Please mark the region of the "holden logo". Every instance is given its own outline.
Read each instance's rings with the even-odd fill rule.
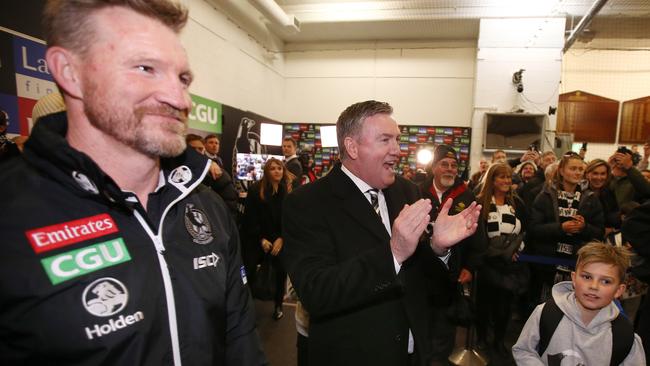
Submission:
[[[92,314],[99,317],[107,317],[119,313],[126,305],[128,301],[128,292],[125,286],[119,281],[113,278],[105,277],[97,280],[88,285],[84,291],[82,297],[83,304],[87,311]]]

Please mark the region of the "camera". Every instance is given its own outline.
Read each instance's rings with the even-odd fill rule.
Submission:
[[[628,154],[633,155],[631,150],[630,150],[625,146],[619,146],[617,150],[615,151],[618,153]]]
[[[533,143],[529,145],[528,150],[531,151],[538,151],[538,147],[537,144]]]
[[[520,70],[514,73],[513,72],[512,81],[513,83],[516,87],[516,89],[518,93],[522,93],[524,89],[523,82],[523,78],[522,73],[526,70],[524,69],[520,69]]]
[[[583,142],[581,148],[581,150],[587,151],[587,142]]]

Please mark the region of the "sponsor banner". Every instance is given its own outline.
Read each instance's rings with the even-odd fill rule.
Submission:
[[[50,93],[58,91],[55,83],[50,81],[37,78],[23,74],[15,73],[16,80],[17,96],[37,100]],[[29,114],[31,117],[31,112]]]
[[[192,110],[188,117],[189,128],[190,128],[211,133],[221,134],[222,130],[222,104],[212,100],[192,94],[191,93],[192,105]]]
[[[25,233],[28,240],[37,254],[69,245],[117,232],[118,230],[117,226],[111,217],[107,213],[93,216],[30,230]]]
[[[15,72],[40,79],[44,79],[53,82],[53,79],[50,73],[45,60],[46,45],[42,43],[36,42],[22,37],[14,36],[13,41],[14,64]]]
[[[53,285],[90,273],[131,260],[130,255],[122,238],[118,238],[109,241],[66,252],[53,256],[42,259],[41,262],[49,278]]]
[[[32,115],[33,109],[37,101],[33,99],[18,97],[18,111],[19,119],[18,123],[19,127],[19,134],[24,135],[29,135],[33,126]]]

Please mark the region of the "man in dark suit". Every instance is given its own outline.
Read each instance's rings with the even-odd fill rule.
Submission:
[[[429,309],[441,281],[445,281],[444,268],[438,257],[445,254],[454,243],[472,234],[476,229],[480,207],[474,203],[464,212],[455,216],[448,216],[449,203],[443,207],[434,226],[434,233],[431,239],[420,240],[429,222],[430,201],[422,199],[416,186],[395,174],[394,169],[399,158],[399,128],[391,117],[392,109],[387,103],[368,101],[349,106],[338,119],[337,131],[341,160],[326,177],[300,188],[286,198],[283,214],[284,260],[292,281],[303,304],[310,314],[309,341],[309,365],[383,365],[390,366],[427,365],[430,358],[430,344],[428,332]]]
[[[285,164],[288,170],[295,176],[294,183],[294,188],[300,185],[302,178],[303,172],[302,165],[299,160],[297,154],[297,143],[293,138],[289,137],[284,137],[282,144],[282,151],[285,158]]]

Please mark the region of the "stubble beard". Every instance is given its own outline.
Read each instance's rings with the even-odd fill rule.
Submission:
[[[187,127],[187,112],[179,110],[164,104],[156,105],[141,105],[131,111],[126,108],[121,108],[117,105],[110,105],[109,99],[97,92],[97,87],[93,85],[87,88],[86,99],[84,106],[84,112],[93,126],[109,136],[143,154],[154,158],[161,157],[174,157],[180,155],[186,148],[185,134]],[[180,119],[183,123],[171,121],[157,122],[148,121],[144,119],[149,114],[164,115]]]

